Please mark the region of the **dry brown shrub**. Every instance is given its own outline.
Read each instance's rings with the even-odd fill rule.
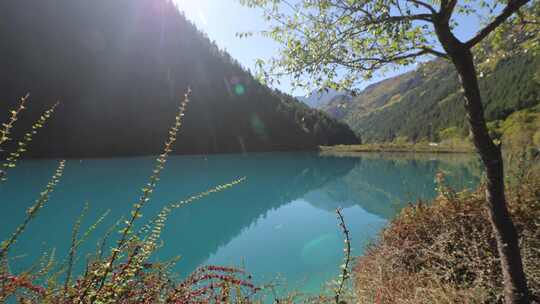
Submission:
[[[420,202],[406,208],[384,229],[376,243],[369,247],[364,255],[358,259],[355,268],[355,279],[359,303],[502,303],[502,277],[495,243],[485,206],[485,189],[481,185],[476,191],[456,193],[440,182],[439,195],[431,204]],[[508,196],[509,208],[518,231],[523,260],[530,290],[535,299],[540,296],[540,172],[535,171],[520,172],[518,179],[508,187]]]

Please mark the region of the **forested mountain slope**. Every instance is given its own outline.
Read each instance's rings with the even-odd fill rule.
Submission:
[[[346,122],[368,142],[394,141],[398,138],[409,141],[429,140],[438,141],[448,128],[452,128],[465,138],[468,134],[462,97],[456,72],[450,64],[441,59],[423,64],[415,70],[396,77],[390,78],[369,86],[355,97],[347,99],[336,99],[323,108],[329,114]],[[512,112],[536,106],[540,100],[540,56],[522,54],[499,60],[488,73],[480,73],[480,83],[487,121],[506,119]]]
[[[358,140],[349,127],[318,111],[310,109],[290,96],[273,91],[259,83],[233,59],[197,30],[169,0],[105,0],[83,1],[61,0],[2,0],[0,4],[0,101],[0,113],[2,120],[24,94],[31,92],[30,104],[20,119],[25,122],[35,120],[43,110],[59,100],[60,104],[53,118],[37,137],[30,150],[34,156],[100,156],[150,154],[159,152],[166,137],[168,128],[172,124],[176,107],[187,87],[191,87],[193,94],[175,151],[182,153],[200,153],[307,149],[322,144],[354,143]],[[15,131],[25,131],[21,123]]]
[[[310,94],[306,96],[297,96],[297,99],[301,101],[307,105],[312,108],[318,109],[322,108],[332,101],[336,97],[342,96],[341,92],[335,90],[329,89],[328,91],[320,92],[314,91]]]

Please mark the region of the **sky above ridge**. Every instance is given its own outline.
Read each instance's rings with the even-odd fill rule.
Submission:
[[[177,4],[179,9],[184,12],[187,18],[193,22],[199,29],[207,34],[210,40],[215,41],[218,46],[228,52],[245,67],[252,71],[256,71],[255,64],[256,59],[267,59],[277,54],[280,46],[270,39],[256,35],[248,38],[238,38],[235,33],[244,32],[255,32],[267,29],[268,25],[265,21],[260,10],[245,7],[239,4],[239,0],[174,0]],[[474,18],[458,18],[460,25],[455,31],[458,38],[465,39],[472,36],[478,29],[479,21]],[[294,91],[289,81],[282,79],[281,84],[276,87],[287,93],[297,96],[306,95],[302,89]],[[382,79],[407,71],[403,69],[392,73],[388,73],[383,77],[376,77],[363,85],[366,86]]]

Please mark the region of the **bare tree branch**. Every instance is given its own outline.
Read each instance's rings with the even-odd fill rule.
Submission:
[[[422,1],[416,0],[406,0],[412,3],[416,4],[425,8],[429,10],[432,14],[436,14],[437,12],[434,7]]]
[[[443,0],[441,1],[440,10],[438,14],[439,20],[439,21],[444,23],[448,23],[451,17],[455,7],[457,4],[457,0],[452,0],[446,1],[448,0]]]
[[[500,25],[508,19],[512,14],[516,12],[524,5],[531,0],[513,0],[515,1],[510,1],[500,14],[490,23],[477,33],[475,36],[465,43],[466,47],[470,48],[477,44],[490,34],[494,30]]]
[[[356,68],[364,70],[373,70],[377,69],[381,66],[386,64],[390,64],[396,61],[414,58],[430,54],[431,52],[426,48],[411,53],[397,54],[389,56],[373,57],[363,57],[357,58],[353,60],[345,60],[333,57],[331,63],[343,65],[350,68]],[[363,63],[366,65],[359,65],[359,63]]]
[[[449,58],[447,54],[443,52],[438,51],[428,47],[422,47],[420,48],[430,54],[435,55],[435,56],[447,59]]]
[[[387,22],[395,22],[404,21],[421,20],[431,22],[433,21],[433,15],[431,14],[414,14],[412,15],[391,16],[389,16],[386,18],[379,19],[375,20],[376,23]]]

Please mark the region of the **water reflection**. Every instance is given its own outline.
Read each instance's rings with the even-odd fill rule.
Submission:
[[[243,184],[176,211],[170,216],[163,234],[165,246],[157,252],[155,259],[167,259],[181,254],[177,269],[183,276],[201,264],[243,264],[261,280],[272,279],[278,273],[304,290],[313,290],[336,273],[341,257],[342,240],[336,225],[334,210],[339,206],[346,208],[344,212],[353,235],[353,247],[358,255],[366,242],[370,241],[404,203],[418,197],[429,198],[434,196],[434,174],[441,170],[446,172],[450,183],[460,188],[473,186],[478,180],[479,172],[476,161],[471,156],[423,156],[376,154],[321,156],[315,153],[262,153],[247,155],[177,156],[170,158],[153,199],[144,212],[143,220],[148,220],[166,204],[244,175],[248,180]],[[106,210],[111,208],[111,215],[82,248],[82,252],[92,252],[98,239],[117,218],[128,213],[152,167],[153,158],[69,160],[63,180],[51,200],[17,243],[13,254],[29,254],[18,263],[19,267],[28,267],[44,248],[56,247],[60,257],[68,251],[71,228],[84,203],[89,201],[91,209],[86,226]],[[51,160],[24,161],[12,174],[9,181],[0,187],[0,238],[7,236],[24,217],[25,210],[34,200],[54,168],[55,162]]]
[[[304,198],[314,206],[330,211],[335,210],[338,206],[347,207],[355,205],[359,206],[370,213],[389,219],[407,203],[423,199],[431,199],[436,195],[434,177],[439,172],[443,172],[449,184],[459,190],[473,188],[479,181],[481,171],[476,158],[468,154],[443,154],[439,155],[425,154],[397,153],[350,153],[326,156],[332,158],[340,158],[354,161],[354,168],[345,175],[329,182],[322,187],[306,194]]]

